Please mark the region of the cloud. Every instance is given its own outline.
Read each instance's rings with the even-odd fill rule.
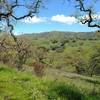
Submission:
[[[53,21],[66,24],[70,25],[76,23],[77,23],[77,19],[73,16],[69,16],[61,15],[54,15],[56,16],[52,16],[51,21]]]
[[[31,17],[26,18],[20,21],[24,23],[34,24],[46,22],[49,23],[56,22],[63,23],[69,25],[76,24],[74,23],[79,23],[79,20],[80,19],[88,19],[89,18],[88,15],[83,16],[79,16],[79,17],[80,18],[78,19],[73,16],[66,16],[62,14],[61,15],[60,14],[56,15],[55,15],[50,18],[46,17],[39,17],[35,16],[31,18]],[[96,14],[93,14],[92,16],[94,20],[100,20],[100,13]]]
[[[45,22],[45,18],[41,17],[34,16],[34,17],[31,18],[31,17],[26,18],[22,20],[21,21],[25,23],[34,24],[38,23]]]
[[[94,14],[92,15],[93,19],[95,19],[100,20],[100,14]]]
[[[92,18],[95,20],[100,20],[100,14],[92,14]],[[86,16],[81,16],[78,18],[83,19],[89,19],[89,15],[84,15]]]
[[[91,16],[93,20],[92,22],[99,24],[100,20],[100,14],[98,13],[96,14],[92,14]],[[81,21],[84,23],[86,20],[90,20],[89,15],[85,14],[87,15],[81,16],[79,16],[79,21]],[[84,25],[80,22],[79,22],[81,26],[82,25]]]

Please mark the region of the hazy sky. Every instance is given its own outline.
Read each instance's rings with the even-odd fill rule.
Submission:
[[[49,31],[72,31],[79,32],[94,31],[97,29],[95,28],[90,28],[86,26],[88,25],[83,25],[77,21],[77,19],[73,16],[70,15],[74,15],[76,11],[74,8],[74,3],[64,2],[61,0],[46,0],[45,4],[44,4],[46,8],[41,8],[39,14],[38,13],[35,17],[31,18],[27,18],[23,20],[17,22],[17,24],[15,26],[15,31],[13,31],[17,34],[24,33],[40,32]],[[100,18],[100,10],[99,3],[100,5],[100,0],[97,0],[99,1],[95,4],[96,6],[95,8],[99,16],[99,20]],[[17,14],[23,14],[23,10],[24,10],[23,8],[21,12],[21,10],[19,11],[18,9]],[[89,2],[85,2],[88,4],[89,4]],[[78,12],[77,13],[78,15]]]

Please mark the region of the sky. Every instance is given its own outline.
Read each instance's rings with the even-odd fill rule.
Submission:
[[[17,22],[16,21],[14,33],[16,34],[31,33],[36,33],[52,31],[66,31],[70,32],[68,31],[75,32],[86,32],[95,31],[98,29],[96,28],[90,28],[86,25],[81,24],[73,15],[77,14],[77,15],[80,13],[76,12],[76,11],[74,7],[75,6],[74,3],[68,2],[64,2],[61,0],[46,0],[46,2],[44,2],[45,8],[41,8],[38,14],[37,13],[34,17],[30,18],[26,18]],[[99,16],[98,18],[100,19],[100,10],[99,3],[100,5],[100,0],[98,0],[98,1],[95,5],[95,7],[94,5],[96,11]],[[25,10],[26,9],[22,9],[15,12],[18,12],[15,14],[19,14],[22,15]],[[85,3],[89,5],[89,2],[87,2]],[[85,0],[88,1],[90,0]],[[75,0],[71,0],[73,1]]]

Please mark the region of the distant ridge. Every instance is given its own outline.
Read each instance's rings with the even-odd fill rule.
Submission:
[[[38,34],[51,33],[95,33],[95,31],[87,32],[75,32],[71,31],[73,32],[69,31],[58,31],[56,30],[52,31],[41,32],[35,33],[37,32],[31,33],[24,33],[20,35],[29,35]]]
[[[97,32],[72,32],[58,31],[53,31],[49,32],[45,32],[37,33],[27,34],[29,33],[25,34],[19,36],[22,37],[27,37],[31,39],[41,38],[48,39],[56,38],[63,39],[67,39],[65,38],[69,39],[73,39],[71,38],[78,39],[92,39],[99,38],[100,40],[100,35],[98,35],[99,33],[97,35]],[[98,38],[98,36],[99,36],[99,37]]]

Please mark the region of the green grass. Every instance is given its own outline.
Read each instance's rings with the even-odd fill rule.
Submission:
[[[67,78],[66,81],[62,79],[56,80],[47,79],[41,78],[43,79],[38,78],[32,74],[27,72],[19,72],[15,69],[2,64],[0,64],[0,100],[98,100],[100,99],[99,95],[95,95],[95,96],[88,94],[88,92],[85,92],[84,94],[84,89],[83,91],[81,86],[80,88],[72,84],[68,84],[68,82],[72,82],[77,84],[77,81],[73,80],[69,78],[69,81]],[[86,84],[82,80],[80,84]],[[89,84],[88,81],[87,83]]]

